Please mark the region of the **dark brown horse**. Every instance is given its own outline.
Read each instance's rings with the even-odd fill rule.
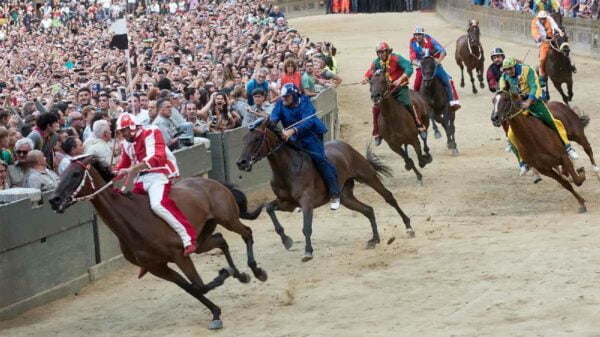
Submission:
[[[250,126],[250,131],[244,136],[244,147],[237,164],[240,170],[251,171],[254,163],[266,157],[270,164],[273,176],[271,186],[277,198],[266,205],[266,209],[285,248],[290,249],[293,244],[292,239],[285,234],[284,230],[276,216],[275,210],[289,212],[299,207],[303,210],[303,231],[306,241],[303,262],[313,259],[313,248],[311,243],[313,210],[330,201],[326,186],[310,156],[292,143],[286,143],[281,137],[280,132],[271,126],[268,119],[260,119]],[[401,209],[393,195],[381,182],[381,175],[391,176],[390,169],[382,164],[377,157],[367,150],[367,159],[346,143],[339,141],[331,141],[325,144],[326,156],[336,168],[341,189],[341,203],[349,209],[360,212],[369,219],[372,231],[372,237],[367,243],[367,248],[374,248],[380,241],[375,215],[372,207],[361,202],[354,195],[354,185],[356,181],[366,184],[372,188],[386,200],[399,214],[409,237],[414,237],[414,232],[410,224],[410,220]]]
[[[250,282],[250,276],[245,273],[240,273],[234,264],[226,241],[220,233],[214,233],[217,224],[241,235],[247,246],[248,264],[257,278],[262,281],[266,281],[267,275],[257,264],[254,258],[252,230],[240,222],[239,218],[254,219],[259,216],[262,206],[253,212],[248,214],[245,195],[238,190],[224,185],[216,181],[199,177],[184,179],[172,187],[170,195],[198,233],[196,254],[218,248],[222,250],[227,260],[229,268],[220,269],[218,277],[206,284],[201,279],[190,257],[184,256],[181,239],[163,220],[154,215],[150,207],[147,195],[134,194],[127,197],[111,187],[113,176],[109,169],[92,156],[85,156],[74,160],[62,175],[58,186],[49,201],[55,211],[62,213],[71,205],[78,201],[90,200],[104,222],[118,238],[124,257],[133,264],[141,267],[158,277],[175,283],[206,306],[211,311],[213,318],[209,326],[210,330],[223,327],[220,319],[221,309],[204,296],[207,292],[223,284],[226,278],[232,276],[244,284]],[[187,279],[169,267],[168,263],[175,263]]]
[[[480,29],[476,20],[471,20],[467,30],[467,34],[459,37],[456,42],[455,59],[461,71],[461,79],[460,86],[465,87],[464,74],[464,67],[466,66],[471,81],[473,94],[477,94],[473,74],[473,70],[476,71],[478,80],[482,89],[485,88],[483,80],[484,62],[484,54],[482,46],[480,42]]]
[[[447,138],[447,147],[450,149],[453,156],[459,155],[455,139],[455,128],[454,124],[455,116],[455,112],[450,108],[447,95],[443,85],[440,79],[435,77],[438,65],[437,61],[431,56],[426,56],[421,59],[422,84],[419,92],[425,99],[433,111],[434,116],[433,123],[435,126],[435,122],[441,123],[445,131]]]
[[[564,103],[569,104],[573,97],[573,68],[569,57],[570,49],[567,35],[561,36],[556,33],[550,44],[551,49],[547,57],[545,65],[547,76],[552,82],[554,86],[560,94]],[[567,91],[568,95],[566,95],[562,87],[563,83],[565,83],[567,87]]]
[[[493,110],[491,119],[495,126],[499,126],[504,121],[508,121],[511,129],[517,140],[516,146],[522,158],[529,166],[534,168],[541,173],[559,182],[562,186],[573,194],[580,204],[579,212],[586,212],[585,200],[575,191],[567,178],[571,177],[577,186],[581,186],[585,179],[585,172],[583,168],[576,170],[564,149],[564,145],[555,131],[548,127],[538,118],[523,114],[520,105],[522,100],[518,94],[509,92],[507,87],[496,93],[493,99]]]
[[[433,161],[427,145],[426,132],[422,138],[424,145],[422,154],[419,138],[419,134],[413,117],[403,104],[399,103],[393,96],[393,90],[384,70],[378,70],[373,75],[370,82],[371,99],[379,106],[381,112],[378,119],[380,134],[393,151],[401,155],[404,160],[406,170],[413,170],[416,174],[418,183],[422,184],[422,175],[416,167],[413,161],[408,155],[407,146],[411,144],[418,158],[420,168],[422,168]],[[429,127],[429,117],[423,101],[418,97],[413,104],[417,113],[426,113],[420,116],[425,127]]]

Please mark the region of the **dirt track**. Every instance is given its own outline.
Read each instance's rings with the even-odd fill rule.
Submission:
[[[225,329],[216,333],[208,331],[209,311],[178,288],[150,276],[136,281],[137,268],[128,267],[83,289],[80,293],[28,312],[17,319],[0,323],[1,336],[331,336],[600,336],[600,269],[599,182],[592,176],[579,190],[587,201],[589,213],[577,215],[577,203],[571,195],[549,179],[533,186],[530,177],[519,178],[514,156],[504,152],[504,136],[490,124],[491,97],[486,88],[475,97],[468,87],[460,90],[463,109],[458,112],[456,137],[461,156],[451,158],[443,140],[431,140],[434,162],[423,171],[425,186],[416,187],[414,174],[403,170],[403,163],[385,144],[375,149],[394,170],[395,178],[385,180],[414,224],[416,239],[406,239],[394,211],[370,190],[359,186],[357,197],[374,206],[384,242],[393,235],[397,241],[370,251],[363,249],[370,232],[367,219],[346,209],[333,214],[324,209],[316,212],[313,239],[316,259],[304,265],[300,261],[303,244],[300,214],[280,215],[288,234],[297,240],[293,251],[285,252],[265,213],[253,224],[258,262],[269,272],[269,282],[244,285],[230,279],[224,286],[209,294],[209,298],[222,307]],[[346,83],[357,82],[373,57],[375,42],[386,39],[398,52],[406,55],[411,28],[420,23],[454,54],[454,40],[463,32],[432,14],[415,13],[297,18],[293,24],[314,40],[329,39],[338,47],[341,75]],[[351,85],[338,90],[343,138],[363,152],[370,137],[370,105],[367,86]],[[579,72],[575,77],[575,104],[593,117],[586,133],[600,154],[600,120],[595,112],[597,85],[591,80],[600,62],[576,57]],[[225,262],[221,256],[204,255],[194,258],[204,279],[212,278]],[[529,48],[484,37],[482,41],[487,55],[492,47],[501,46],[508,54],[522,58]],[[246,271],[242,240],[228,234],[238,264]],[[460,77],[452,56],[443,62],[455,79]],[[526,62],[533,63],[537,52],[532,49]],[[591,173],[587,157],[579,161]]]

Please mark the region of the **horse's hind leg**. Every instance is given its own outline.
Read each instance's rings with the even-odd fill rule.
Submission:
[[[569,102],[572,101],[574,95],[573,90],[573,82],[572,78],[569,78],[566,83],[567,83],[568,98]]]
[[[249,266],[256,278],[263,282],[267,280],[267,275],[265,271],[257,266],[257,262],[255,260],[253,249],[253,240],[252,229],[239,221],[239,219],[233,219],[230,223],[222,224],[227,229],[236,233],[240,234],[246,245],[247,251],[248,266]],[[230,266],[232,265],[233,261],[231,261]],[[227,245],[226,241],[224,245]],[[228,258],[228,263],[230,260]]]
[[[375,216],[373,210],[373,208],[363,203],[356,199],[353,193],[354,184],[354,180],[350,180],[346,183],[341,195],[341,203],[346,207],[352,210],[357,211],[367,217],[371,225],[372,231],[372,237],[367,243],[366,249],[370,249],[375,248],[376,244],[380,244],[380,239],[377,227]]]
[[[202,294],[205,294],[204,286],[199,283],[192,281],[191,285],[184,277],[169,267],[166,263],[152,268],[148,268],[153,275],[176,284],[198,300],[203,304],[211,311],[213,318],[209,325],[209,329],[220,329],[223,325],[220,319],[221,309]],[[229,273],[224,270],[225,275]],[[186,258],[191,263],[191,259]],[[192,263],[192,268],[195,270]]]
[[[552,79],[553,84],[561,96],[564,103],[568,105],[569,103],[569,97],[565,94],[563,89],[562,87],[562,83],[559,83],[559,82]]]
[[[407,171],[412,169],[415,173],[417,177],[417,182],[422,185],[422,175],[418,170],[412,159],[408,155],[407,151],[404,150],[402,145],[395,145],[388,143],[388,144],[392,149],[395,152],[401,155],[405,162],[405,168]]]
[[[577,142],[578,143],[584,148],[584,150],[590,159],[591,162],[593,166],[593,171],[596,176],[600,181],[600,168],[596,165],[595,160],[593,156],[593,151],[591,146],[584,133],[582,137],[578,137]]]
[[[564,188],[571,192],[578,201],[580,206],[579,211],[581,213],[585,213],[587,210],[584,199],[575,191],[570,183],[558,174],[558,173],[551,169],[537,169],[543,174],[554,179],[560,183]]]
[[[250,280],[250,276],[247,274],[239,271],[234,262],[230,252],[228,244],[223,237],[221,233],[215,233],[205,242],[201,248],[201,252],[206,252],[211,250],[217,248],[221,249],[225,256],[229,266],[233,271],[233,277],[237,279],[242,283],[248,283]],[[256,263],[253,264],[256,266]]]
[[[276,232],[280,237],[285,248],[288,250],[293,246],[293,241],[290,237],[285,234],[284,229],[281,225],[277,217],[276,218],[275,210],[288,211],[292,211],[294,207],[286,203],[280,201],[277,199],[268,203],[265,208],[273,223]]]

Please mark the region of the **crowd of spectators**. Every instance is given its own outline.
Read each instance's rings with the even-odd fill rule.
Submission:
[[[159,126],[170,149],[180,148],[185,127],[190,127],[197,142],[208,132],[218,132],[242,126],[270,113],[282,85],[292,82],[306,95],[314,96],[326,88],[338,86],[342,80],[337,74],[336,49],[331,43],[311,41],[289,26],[283,12],[266,0],[118,0],[52,0],[40,4],[30,1],[2,1],[0,7],[0,117],[0,189],[15,187],[31,187],[45,191],[55,188],[60,174],[74,157],[83,153],[97,155],[108,164],[115,164],[119,154],[113,129],[116,118],[124,112],[133,113],[138,124]],[[127,20],[132,81],[128,81],[126,52],[107,48],[112,38],[109,28],[111,23],[124,15]]]
[[[568,17],[591,18],[600,19],[599,4],[600,0],[544,0],[543,2],[549,4],[555,11],[560,12],[563,16]],[[511,10],[523,12],[530,12],[535,15],[543,5],[540,5],[541,0],[473,0],[474,5],[488,6],[499,9]]]

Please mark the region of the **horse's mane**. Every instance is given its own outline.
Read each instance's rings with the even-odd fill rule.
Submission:
[[[114,175],[111,170],[109,166],[104,163],[98,156],[93,156],[90,162],[91,165],[96,169],[103,179],[107,182],[113,179]]]
[[[308,152],[293,142],[290,141],[286,142],[281,139],[281,137],[282,131],[277,128],[277,126],[270,123],[269,123],[267,127],[271,131],[276,134],[276,135],[280,141],[284,142],[283,146],[287,146],[299,153],[304,153],[308,154]]]

